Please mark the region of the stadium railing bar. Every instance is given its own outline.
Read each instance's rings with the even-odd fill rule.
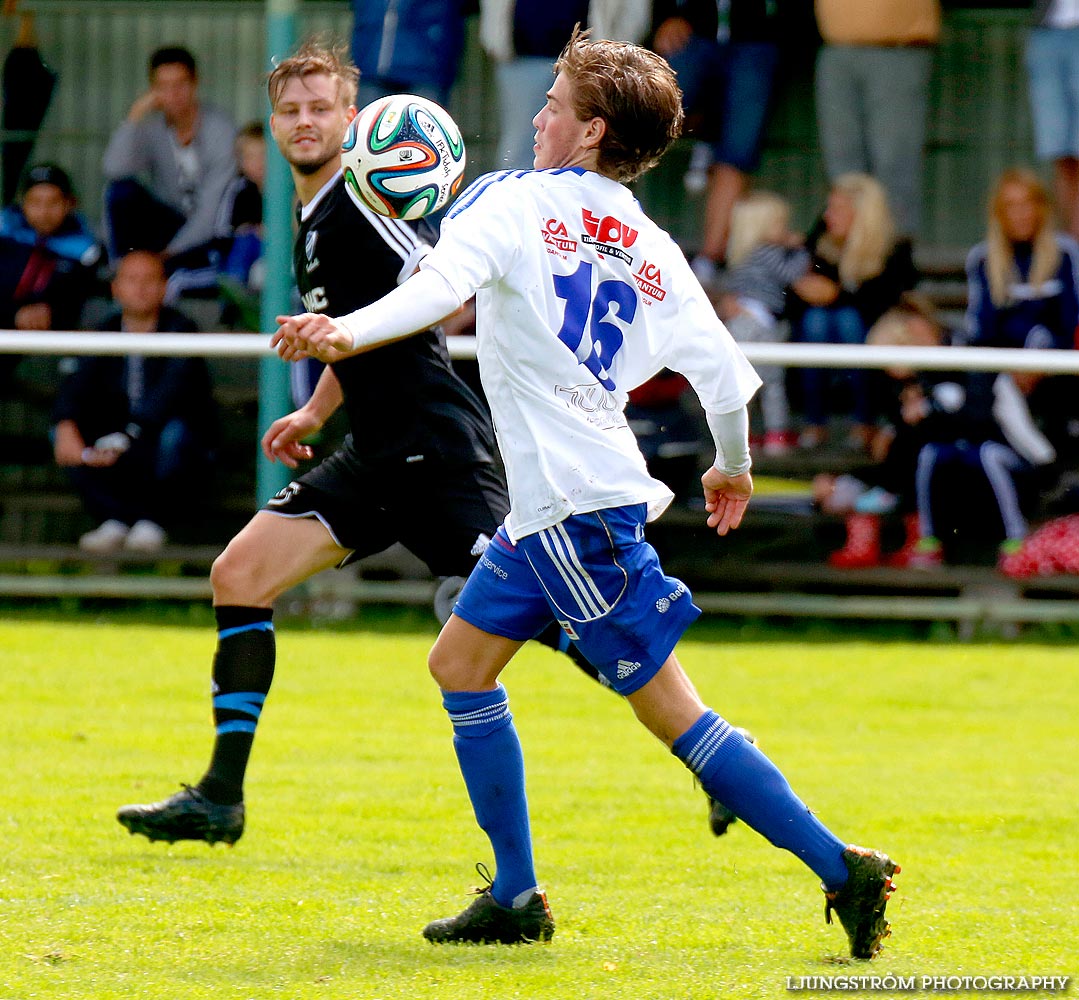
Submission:
[[[1006,635],[1023,622],[1079,622],[1079,577],[1057,577],[1023,581],[1007,580],[989,567],[953,566],[929,573],[882,569],[836,571],[816,563],[724,555],[724,547],[710,547],[710,566],[694,584],[695,599],[705,612],[716,615],[955,622],[961,634],[972,635],[988,629]],[[92,557],[68,545],[0,544],[0,597],[29,597],[205,599],[210,594],[206,571],[219,550],[215,545],[169,546],[151,558],[135,556]],[[867,368],[901,367],[928,370],[1016,371],[1079,374],[1079,352],[993,349],[962,347],[924,348],[790,344],[745,344],[749,360],[790,367]],[[238,359],[270,356],[268,335],[219,333],[134,335],[75,332],[32,333],[0,330],[0,351],[25,355],[142,354]],[[345,574],[320,575],[303,587],[293,605],[333,607],[343,614],[356,603],[430,604],[435,584],[411,567],[398,579],[371,579]],[[671,511],[654,527],[661,549],[675,533],[693,539],[701,530],[699,511]],[[449,340],[450,355],[459,361],[475,359],[475,338],[456,337]],[[788,530],[800,530],[782,510],[771,515]],[[677,574],[681,569],[675,556],[668,567]],[[19,499],[5,496],[5,517],[13,499]],[[29,495],[26,503],[39,504],[42,499]],[[758,516],[769,518],[766,507]]]

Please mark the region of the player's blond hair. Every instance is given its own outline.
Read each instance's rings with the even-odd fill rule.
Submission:
[[[281,93],[288,81],[295,78],[301,79],[314,75],[325,75],[337,81],[339,99],[345,107],[355,105],[360,71],[351,61],[344,48],[316,38],[306,40],[295,53],[276,64],[267,79],[267,87],[271,108],[275,108]]]
[[[852,201],[854,217],[849,234],[841,245],[825,231],[818,242],[816,251],[826,260],[837,265],[841,284],[848,289],[853,289],[881,273],[896,244],[896,224],[883,186],[872,176],[861,173],[847,173],[836,178],[831,187],[832,192],[841,194]]]
[[[990,197],[987,233],[987,256],[986,267],[991,299],[998,308],[1010,304],[1010,287],[1018,278],[1013,244],[1004,233],[1004,194],[1007,187],[1022,187],[1035,204],[1039,217],[1038,227],[1033,242],[1031,267],[1028,283],[1038,288],[1054,276],[1059,268],[1061,254],[1055,235],[1054,215],[1050,195],[1045,185],[1033,171],[1023,168],[1012,168],[1003,172],[998,179]]]
[[[573,83],[573,108],[578,120],[585,121],[598,117],[606,122],[606,130],[598,149],[598,170],[622,182],[632,181],[656,165],[667,150],[680,135],[683,121],[682,94],[670,65],[659,55],[641,46],[629,42],[591,39],[578,25],[554,66],[555,74],[564,73]]]
[[[788,229],[791,213],[791,205],[778,194],[768,191],[755,191],[738,198],[732,208],[729,234],[726,254],[729,267],[736,266],[746,258],[754,249],[773,238],[774,233]]]

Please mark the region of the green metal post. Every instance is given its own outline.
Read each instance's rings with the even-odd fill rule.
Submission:
[[[263,213],[264,219],[263,257],[265,266],[264,286],[261,295],[261,330],[268,334],[276,329],[275,316],[291,312],[291,260],[293,187],[288,167],[271,140],[268,144]],[[260,433],[274,420],[291,410],[288,365],[275,357],[260,358],[258,422]],[[279,60],[289,54],[296,42],[299,0],[266,0],[267,72]],[[258,448],[257,458],[257,490],[256,505],[260,505],[286,485],[290,478],[290,470],[278,463],[270,463]]]

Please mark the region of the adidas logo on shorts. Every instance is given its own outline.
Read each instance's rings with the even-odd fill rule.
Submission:
[[[640,662],[635,662],[619,660],[617,664],[617,671],[616,676],[618,680],[623,680],[627,678],[637,671],[641,666]]]

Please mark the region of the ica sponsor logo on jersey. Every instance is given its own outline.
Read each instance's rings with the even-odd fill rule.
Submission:
[[[551,248],[547,252],[577,253],[577,241],[570,238],[565,224],[556,218],[550,218],[545,221],[541,231],[545,243]]]
[[[666,292],[662,285],[662,275],[659,267],[645,260],[634,275],[634,279],[639,289],[646,295],[658,301],[665,299]]]
[[[619,258],[629,265],[633,264],[633,257],[627,251],[636,241],[639,231],[629,227],[613,216],[598,217],[586,209],[582,209],[582,223],[584,230],[581,237],[584,243],[594,246],[597,252]]]

